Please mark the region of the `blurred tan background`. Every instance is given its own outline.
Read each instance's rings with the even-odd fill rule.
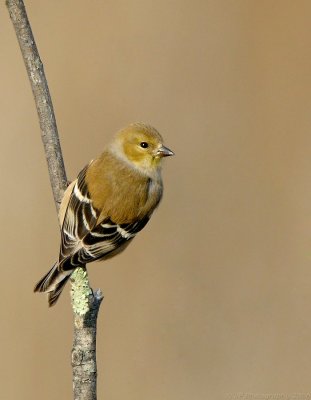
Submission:
[[[310,393],[311,357],[311,265],[310,241],[311,219],[311,112],[311,1],[201,0],[155,1],[147,0],[67,1],[28,0],[26,5],[47,75],[55,108],[68,177],[72,179],[91,158],[97,155],[115,131],[131,121],[146,121],[157,127],[177,156],[166,161],[164,168],[165,191],[164,200],[152,221],[123,255],[105,263],[92,264],[89,270],[93,287],[101,287],[105,295],[98,324],[98,399],[158,400],[219,399],[230,393]],[[0,15],[1,155],[0,162],[2,196],[1,217],[1,358],[0,369],[1,399],[71,399],[71,378],[70,355],[72,336],[72,320],[68,287],[55,308],[48,310],[45,297],[32,294],[33,284],[46,272],[58,255],[59,233],[31,90],[11,23],[2,0]]]

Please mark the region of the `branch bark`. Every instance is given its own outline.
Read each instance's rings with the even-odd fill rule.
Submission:
[[[23,0],[7,0],[6,4],[14,27],[33,92],[41,131],[41,136],[48,166],[51,186],[57,211],[58,212],[63,195],[67,185],[67,180],[52,102],[42,62],[40,58],[24,5]],[[96,380],[97,376],[96,355],[96,326],[98,313],[103,296],[100,290],[93,292],[90,287],[86,270],[78,268],[72,276],[72,288],[71,292],[74,321],[74,336],[72,354],[74,400],[96,400]]]
[[[63,195],[67,185],[67,181],[57,128],[53,107],[43,67],[27,16],[24,4],[22,0],[7,0],[6,3],[18,40],[31,85],[37,110],[41,132],[41,136],[43,143],[49,171],[51,185],[57,210],[58,211]]]

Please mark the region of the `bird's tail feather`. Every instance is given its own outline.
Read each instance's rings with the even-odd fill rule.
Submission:
[[[70,274],[66,276],[65,276],[63,280],[56,284],[56,286],[54,290],[49,292],[48,295],[48,301],[49,307],[53,306],[57,301],[65,285],[70,277],[71,274]]]
[[[34,288],[34,292],[48,292],[48,297],[49,307],[55,304],[63,289],[70,276],[73,271],[72,270],[66,271],[58,271],[58,263],[55,263],[49,272],[36,284]]]

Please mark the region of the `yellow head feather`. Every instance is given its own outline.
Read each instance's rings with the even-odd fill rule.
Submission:
[[[115,153],[115,154],[120,156],[130,164],[138,169],[139,171],[148,175],[153,175],[160,167],[162,156],[173,155],[173,152],[163,146],[163,138],[156,129],[149,125],[142,123],[134,123],[121,130],[117,133],[114,141],[110,147]]]

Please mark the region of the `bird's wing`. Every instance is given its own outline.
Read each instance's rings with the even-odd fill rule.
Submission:
[[[118,250],[138,233],[146,225],[149,220],[149,216],[132,223],[120,224],[116,224],[108,217],[99,223],[97,222],[100,212],[92,204],[85,179],[87,166],[80,173],[72,188],[62,227],[62,232],[60,253],[59,260],[59,270],[66,271],[95,260],[101,259]]]
[[[105,258],[123,248],[129,240],[133,239],[138,232],[146,225],[150,217],[146,217],[134,223],[120,224],[115,224],[111,219],[107,218],[87,233],[81,242],[81,247],[61,262],[60,267],[61,270],[66,271],[93,261]]]
[[[79,246],[81,241],[93,228],[96,224],[99,214],[98,210],[93,207],[88,191],[87,185],[85,179],[87,165],[80,173],[77,179],[72,187],[62,226],[61,244],[59,260],[60,262],[72,254]]]

